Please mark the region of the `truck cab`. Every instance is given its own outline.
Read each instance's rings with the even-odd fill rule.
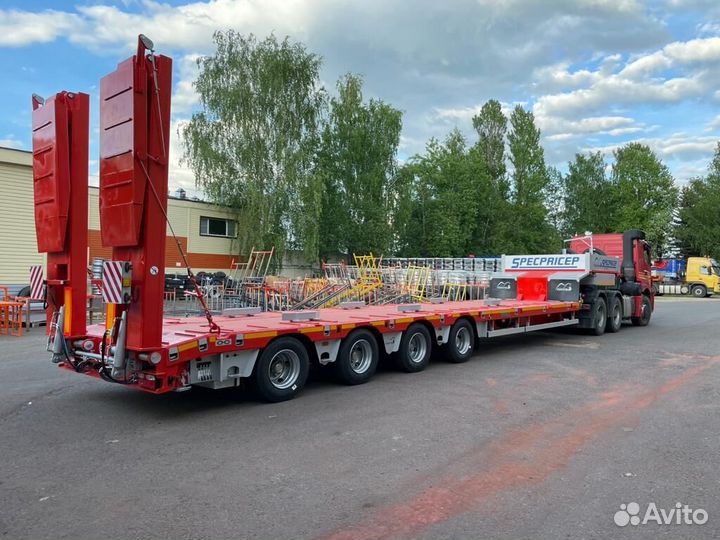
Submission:
[[[581,295],[585,311],[580,318],[580,328],[595,328],[598,317],[602,318],[604,310],[608,321],[618,317],[631,320],[633,325],[647,325],[654,310],[654,291],[652,281],[652,263],[649,244],[645,240],[645,232],[631,228],[623,233],[595,234],[589,233],[569,239],[569,251],[573,253],[592,253],[602,257],[614,259],[620,263],[618,271],[597,271],[595,276],[581,284]],[[620,304],[619,314],[612,311],[617,309]]]
[[[656,261],[653,267],[653,275],[654,285],[657,294],[670,294],[691,295],[698,298],[702,298],[714,294],[720,294],[720,268],[716,260],[708,257],[690,257],[686,259],[663,259]]]
[[[705,296],[714,293],[720,293],[720,268],[715,260],[708,257],[690,257],[687,261],[687,267],[685,279],[686,282],[695,284],[695,288],[691,289],[693,296]]]

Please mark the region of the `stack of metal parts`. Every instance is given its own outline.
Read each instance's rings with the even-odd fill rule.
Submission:
[[[247,263],[233,264],[233,274],[221,285],[208,281],[202,283],[203,292],[212,311],[238,307],[258,307],[265,311],[279,311],[313,309],[336,306],[343,302],[363,302],[368,305],[426,302],[433,298],[443,298],[450,301],[486,298],[492,273],[502,271],[501,258],[397,258],[383,259],[372,254],[360,256],[353,255],[354,265],[343,263],[322,263],[322,276],[294,279],[267,276],[273,251],[260,252],[252,249]],[[185,311],[190,312],[197,308],[197,299],[190,296],[185,304]]]

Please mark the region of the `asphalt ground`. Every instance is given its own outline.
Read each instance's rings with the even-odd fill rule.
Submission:
[[[592,337],[570,330],[483,342],[472,361],[458,366],[437,361],[421,374],[406,374],[383,368],[369,384],[356,387],[337,386],[323,371],[315,372],[301,396],[289,403],[263,404],[236,390],[214,392],[206,390],[156,396],[59,370],[44,351],[44,329],[35,329],[22,339],[0,336],[0,534],[8,538],[255,538],[259,539],[510,538],[711,538],[720,536],[720,299],[693,300],[662,298],[648,328],[623,327],[618,334]],[[638,504],[641,519],[651,504],[669,514],[677,503],[707,512],[705,524],[663,524],[615,525],[614,515],[632,501]]]

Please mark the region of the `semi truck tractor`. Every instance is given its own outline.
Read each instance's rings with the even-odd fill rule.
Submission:
[[[564,327],[581,327],[596,335],[619,331],[624,320],[641,327],[649,323],[653,308],[648,248],[641,230],[573,239],[566,253],[504,256],[503,269],[490,278],[488,299],[450,302],[440,298],[421,303],[370,306],[350,301],[336,307],[309,311],[262,312],[257,308],[232,308],[213,314],[202,301],[201,289],[197,289],[204,316],[173,318],[163,316],[166,230],[174,235],[167,218],[169,128],[171,59],[154,54],[152,41],[140,35],[136,55],[119,64],[117,70],[103,78],[100,85],[100,223],[103,242],[113,253],[104,263],[100,283],[106,307],[106,323],[87,325],[84,292],[87,288],[88,96],[63,92],[45,99],[33,98],[33,164],[36,226],[40,249],[48,255],[47,277],[39,277],[44,286],[50,325],[47,350],[61,369],[156,394],[201,387],[217,389],[251,385],[265,401],[283,401],[294,397],[303,389],[311,367],[331,369],[340,383],[355,385],[369,381],[382,357],[389,357],[402,372],[420,372],[427,366],[433,352],[453,364],[468,361],[480,343],[492,338]],[[186,263],[189,280],[194,287],[197,280]]]
[[[691,295],[698,298],[710,296],[714,293],[720,293],[720,267],[715,259],[707,257],[690,257],[686,259],[662,259],[655,261],[652,269],[653,285],[658,295],[668,294],[683,295]]]
[[[634,325],[643,326],[647,324],[654,309],[654,295],[652,285],[650,247],[646,241],[644,232],[636,229],[632,229],[621,233],[615,233],[578,236],[570,240],[570,252],[590,254],[607,266],[607,272],[598,271],[581,282],[580,290],[583,306],[579,319],[581,328],[595,328],[594,321],[604,313],[608,320],[607,329],[612,332],[618,330],[623,319],[630,319]],[[618,261],[619,271],[611,267],[608,259]]]

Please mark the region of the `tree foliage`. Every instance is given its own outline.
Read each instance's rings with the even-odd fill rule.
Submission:
[[[271,36],[261,41],[251,35],[247,37],[230,30],[214,34],[215,54],[198,59],[199,75],[195,83],[202,108],[183,129],[184,158],[194,171],[198,185],[211,200],[238,210],[241,249],[257,246],[267,247],[274,245],[281,258],[287,247],[302,248],[311,256],[317,253],[320,186],[313,172],[313,157],[318,138],[318,123],[324,102],[324,94],[319,85],[320,58],[299,44]]]
[[[513,168],[512,181],[513,222],[516,226],[512,229],[513,247],[518,251],[533,253],[551,252],[559,248],[559,240],[556,232],[548,221],[547,191],[550,181],[544,157],[544,151],[540,143],[540,131],[535,124],[533,114],[518,104],[513,111],[510,118],[511,129],[508,136],[509,158]]]
[[[426,154],[413,157],[403,169],[399,183],[400,193],[398,223],[400,253],[409,256],[433,256],[450,257],[466,253],[472,241],[473,228],[468,226],[474,219],[478,201],[468,155],[467,142],[459,130],[453,130],[442,143],[433,139],[426,145]]]
[[[473,118],[472,122],[478,138],[469,155],[472,173],[475,177],[475,188],[473,196],[477,199],[477,204],[473,234],[468,251],[473,254],[486,255],[513,251],[509,232],[512,228],[510,192],[510,186],[507,174],[507,165],[506,142],[508,121],[502,110],[501,104],[496,100],[489,100]]]
[[[562,183],[563,195],[563,214],[562,227],[567,235],[581,234],[588,230],[597,233],[613,232],[616,198],[612,181],[606,173],[606,164],[601,152],[585,154],[576,154],[574,161],[568,163],[568,173],[564,178]]]
[[[338,96],[331,99],[328,121],[324,127],[317,162],[317,170],[323,182],[323,199],[320,220],[320,254],[386,252],[391,248],[392,240],[391,216],[395,200],[393,183],[396,170],[396,158],[402,122],[402,112],[379,100],[371,99],[368,104],[363,102],[362,80],[359,76],[348,74],[337,82]]]
[[[661,252],[667,243],[672,232],[672,213],[677,201],[678,191],[674,184],[674,180],[669,170],[652,151],[648,146],[638,143],[630,143],[613,152],[615,160],[612,169],[612,176],[615,192],[615,206],[612,226],[615,231],[622,231],[632,228],[638,228],[645,231],[649,242],[657,252]]]
[[[678,214],[678,223],[675,233],[682,252],[686,255],[710,256],[716,259],[720,257],[720,143],[718,143],[712,160],[708,168],[708,173],[705,177],[693,179],[681,192]]]
[[[194,171],[199,189],[212,201],[237,210],[241,250],[274,245],[280,255],[287,249],[303,249],[309,261],[320,256],[372,252],[410,256],[454,256],[554,252],[561,246],[560,237],[589,230],[598,233],[642,228],[658,253],[670,245],[674,237],[685,255],[708,254],[720,259],[720,144],[706,176],[692,180],[679,194],[669,169],[646,144],[629,143],[614,151],[610,165],[601,153],[576,154],[564,173],[546,164],[540,131],[531,112],[517,105],[507,117],[497,99],[486,102],[472,120],[473,135],[469,138],[457,127],[440,140],[430,139],[423,152],[397,164],[403,113],[381,99],[363,99],[363,78],[350,74],[340,78],[330,99],[320,84],[321,59],[298,43],[271,37],[261,40],[231,31],[215,33],[216,53],[198,60],[200,70],[196,85],[201,107],[183,129],[184,159]]]

